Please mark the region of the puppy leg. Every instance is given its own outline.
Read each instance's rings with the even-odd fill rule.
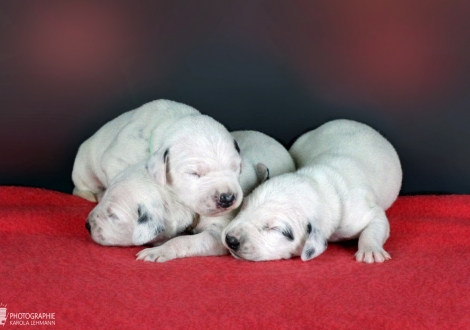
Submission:
[[[97,202],[100,202],[105,192],[104,190],[100,192],[96,194],[95,195],[95,196],[97,200]]]
[[[73,194],[80,197],[92,202],[96,202],[99,201],[97,194],[104,194],[104,188],[102,184],[98,178],[94,175],[92,171],[88,168],[84,169],[82,165],[77,165],[77,167],[74,167],[72,174],[72,180],[74,184]]]
[[[358,244],[358,250],[355,255],[358,262],[372,263],[377,262],[383,262],[392,258],[383,248],[383,245],[389,236],[390,229],[388,220],[383,209],[377,206],[373,211],[373,218],[360,234]]]
[[[73,195],[75,195],[85,199],[92,202],[97,202],[98,200],[97,196],[93,193],[90,191],[85,190],[81,190],[75,187],[73,191]]]
[[[174,259],[187,257],[204,256],[215,256],[224,255],[229,253],[223,245],[220,237],[223,230],[227,223],[225,219],[212,218],[214,222],[208,224],[210,218],[205,218],[202,224],[198,225],[195,230],[198,234],[183,236],[179,236],[172,239],[160,246],[144,249],[137,254],[137,260],[163,262]]]

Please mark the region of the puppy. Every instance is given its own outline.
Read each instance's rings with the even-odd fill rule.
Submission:
[[[244,195],[248,195],[257,185],[271,177],[285,173],[295,171],[295,165],[288,151],[279,143],[272,138],[262,133],[253,131],[238,131],[231,134],[238,143],[241,149],[242,158],[243,162],[240,180]],[[137,260],[153,261],[162,262],[178,258],[197,256],[213,256],[226,254],[227,252],[220,238],[222,230],[236,214],[237,210],[234,210],[229,213],[221,216],[215,217],[201,216],[199,222],[193,231],[195,235],[187,236],[178,236],[157,247],[149,248],[140,251],[137,255]]]
[[[196,214],[178,200],[170,190],[157,184],[149,175],[145,167],[146,160],[128,167],[114,178],[102,197],[100,201],[90,213],[85,226],[89,231],[93,240],[99,244],[107,246],[128,246],[148,244],[161,244],[184,231],[196,218]]]
[[[333,120],[301,136],[293,145],[290,152],[298,168],[297,172],[279,176],[266,182],[254,190],[245,200],[238,215],[223,231],[222,240],[233,256],[237,258],[256,261],[280,259],[286,259],[300,255],[303,261],[310,260],[325,251],[328,242],[358,238],[357,261],[366,263],[381,262],[391,258],[382,247],[389,235],[389,224],[385,212],[397,198],[402,183],[402,171],[398,156],[392,145],[375,130],[366,125],[348,120]]]
[[[146,167],[150,175],[158,184],[167,186],[177,195],[179,200],[195,212],[209,216],[223,215],[240,206],[243,196],[239,181],[241,159],[237,144],[225,127],[210,117],[199,113],[196,109],[180,103],[166,100],[157,100],[144,105],[137,109],[128,112],[107,123],[91,137],[81,145],[76,157],[72,174],[72,179],[75,185],[74,194],[93,201],[99,201],[115,176],[129,166],[147,159]]]
[[[129,111],[108,122],[93,135],[80,145],[74,164],[71,176],[75,186],[73,193],[91,201],[97,201],[114,177],[129,165],[137,163],[149,157],[149,140],[153,131],[159,130],[163,131],[181,118],[191,115],[200,115],[199,111],[187,105],[167,100],[157,100],[143,105],[137,109]]]
[[[149,244],[161,244],[186,230],[191,225],[197,226],[194,231],[198,233],[215,227],[219,232],[213,235],[219,241],[220,232],[232,216],[232,212],[225,216],[217,217],[202,217],[198,223],[198,216],[182,203],[178,199],[167,186],[161,186],[152,179],[145,168],[146,160],[129,166],[112,180],[97,206],[90,212],[86,225],[94,241],[102,245],[127,246]],[[241,131],[232,133],[232,137],[239,140],[244,148],[243,171],[240,178],[244,193],[248,194],[261,182],[269,177],[270,172],[265,164],[257,161],[262,160],[271,166],[271,172],[275,175],[294,170],[294,163],[288,152],[275,140],[259,132]],[[221,249],[226,252],[220,241]],[[257,147],[261,150],[256,151]]]
[[[178,198],[184,204],[196,213],[205,216],[219,216],[227,213],[241,205],[243,194],[239,181],[242,162],[239,146],[236,141],[222,125],[211,118],[203,115],[184,117],[166,130],[163,135],[160,131],[154,133],[151,138],[154,151],[147,163],[149,174],[162,186],[167,186]]]

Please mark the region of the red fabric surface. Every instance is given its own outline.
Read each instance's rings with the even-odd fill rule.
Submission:
[[[362,264],[353,260],[357,243],[330,244],[326,252],[311,261],[303,262],[298,258],[287,260],[257,263],[237,260],[229,256],[180,259],[161,264],[136,261],[134,256],[141,248],[102,247],[92,241],[84,227],[84,221],[93,204],[71,195],[33,188],[0,187],[0,303],[7,305],[7,313],[55,313],[55,329],[348,329],[470,329],[470,195],[400,197],[388,212],[391,225],[391,237],[384,246],[393,259],[382,264]],[[18,328],[7,319],[5,329]]]

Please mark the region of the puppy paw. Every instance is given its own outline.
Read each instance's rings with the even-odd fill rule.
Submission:
[[[392,258],[391,257],[383,248],[378,248],[376,249],[360,249],[356,252],[355,257],[356,257],[356,261],[361,262],[370,263],[368,264],[375,263],[381,263]]]
[[[141,251],[136,254],[137,257],[136,260],[140,260],[152,262],[164,262],[170,260],[175,259],[175,256],[173,256],[162,246],[157,246],[159,247],[148,248]]]

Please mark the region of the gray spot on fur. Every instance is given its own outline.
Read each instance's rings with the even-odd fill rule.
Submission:
[[[240,155],[240,149],[238,144],[236,140],[234,140],[234,145],[236,150]]]
[[[309,248],[305,253],[307,259],[313,258],[312,257],[315,253],[315,248],[311,247],[313,248]]]
[[[147,212],[143,206],[141,205],[139,205],[138,208],[138,223],[140,224],[147,223],[150,219],[150,218]]]
[[[163,160],[165,164],[167,161],[167,159],[169,155],[169,148],[167,148],[164,153],[163,156]]]
[[[310,234],[312,231],[312,227],[311,223],[308,223],[307,226],[307,235],[311,235]]]
[[[293,231],[292,230],[291,226],[287,224],[286,227],[281,232],[288,240],[293,241],[294,239]]]

